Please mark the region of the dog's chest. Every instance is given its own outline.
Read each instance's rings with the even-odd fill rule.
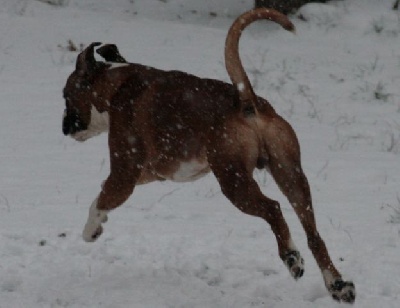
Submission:
[[[177,182],[186,182],[193,181],[207,174],[210,170],[207,160],[202,161],[202,160],[193,159],[189,161],[179,162],[176,168],[167,178],[171,180]]]

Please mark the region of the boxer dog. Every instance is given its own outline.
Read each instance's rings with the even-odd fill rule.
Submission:
[[[108,143],[110,154],[110,174],[103,184],[101,191],[90,207],[88,219],[83,232],[84,240],[90,242],[96,240],[103,232],[102,224],[106,222],[108,212],[118,207],[127,200],[137,185],[159,180],[192,181],[212,171],[219,183],[223,193],[234,205],[244,213],[262,218],[270,225],[276,237],[280,257],[294,278],[300,278],[304,271],[304,261],[294,243],[278,202],[265,196],[252,176],[255,168],[267,168],[283,193],[289,200],[300,220],[307,236],[308,244],[322,273],[326,287],[335,300],[352,303],[355,298],[355,288],[352,282],[344,280],[334,265],[316,227],[309,185],[301,167],[299,143],[292,127],[276,113],[268,101],[255,94],[239,58],[238,45],[241,32],[251,23],[260,19],[272,20],[288,31],[294,31],[294,26],[285,16],[271,9],[255,9],[243,14],[233,23],[226,38],[225,53],[226,68],[233,84],[211,79],[204,79],[179,71],[164,71],[147,66],[128,62],[121,56],[116,46],[93,43],[80,53],[76,62],[76,69],[69,77],[63,92],[66,103],[66,109],[63,120],[63,133],[79,141],[84,141],[103,132],[109,131]],[[97,51],[106,61],[95,61],[94,52],[97,46]]]

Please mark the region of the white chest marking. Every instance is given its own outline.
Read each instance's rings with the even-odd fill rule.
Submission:
[[[107,132],[109,128],[109,117],[108,112],[105,112],[101,113],[92,105],[90,122],[88,126],[87,130],[82,131],[78,132],[72,136],[75,140],[80,141],[84,141],[90,138],[98,135],[104,132]]]
[[[89,129],[94,131],[98,131],[99,133],[108,131],[109,127],[109,117],[108,112],[105,112],[101,113],[95,108],[97,107],[92,106],[91,113],[91,120],[89,125]]]

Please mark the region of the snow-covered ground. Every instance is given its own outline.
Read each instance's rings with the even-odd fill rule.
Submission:
[[[260,172],[256,176],[265,194],[280,201],[296,242],[306,261],[306,275],[296,283],[278,257],[275,237],[263,221],[242,214],[225,199],[212,175],[188,184],[165,182],[137,187],[132,197],[120,208],[111,214],[102,237],[94,245],[83,242],[81,233],[91,203],[108,173],[107,135],[80,144],[61,134],[61,121],[64,104],[62,90],[67,77],[74,68],[77,52],[69,52],[70,42],[78,47],[96,41],[116,43],[125,57],[131,61],[166,69],[180,69],[200,76],[228,80],[223,61],[223,44],[228,27],[235,17],[252,6],[253,0],[63,0],[60,7],[33,0],[0,0],[0,304],[0,308],[83,307],[185,308],[224,307],[341,307],[327,293],[317,266],[308,249],[303,230],[289,205],[268,175]],[[269,99],[277,110],[293,125],[301,142],[303,166],[311,184],[318,226],[333,259],[346,279],[353,280],[358,291],[354,307],[371,308],[399,307],[400,296],[400,14],[390,9],[394,0],[345,0],[324,5],[318,4],[308,5],[296,16],[291,17],[297,28],[296,36],[266,22],[260,22],[247,29],[241,41],[242,58],[257,93]]]

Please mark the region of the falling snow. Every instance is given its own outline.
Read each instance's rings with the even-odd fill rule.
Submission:
[[[295,282],[278,256],[275,238],[263,221],[242,214],[224,198],[215,179],[211,174],[193,183],[159,182],[136,187],[133,195],[122,207],[110,214],[102,237],[94,245],[82,241],[82,232],[89,209],[109,171],[109,155],[106,133],[82,144],[63,136],[61,129],[62,113],[65,107],[62,92],[67,76],[74,70],[77,53],[64,49],[70,39],[77,46],[95,41],[116,44],[125,58],[131,61],[168,70],[178,69],[203,77],[228,80],[223,61],[225,35],[234,17],[252,7],[254,1],[222,0],[127,1],[123,0],[59,0],[60,6],[49,5],[43,1],[21,0],[0,0],[0,114],[1,118],[0,249],[0,307],[15,308],[67,307],[72,308],[141,308],[158,307],[224,308],[271,307],[286,308],[345,307],[335,303],[327,293],[320,273],[307,247],[307,240],[294,212],[268,174],[258,171],[255,176],[263,192],[280,203],[291,230],[294,243],[305,259],[305,275]],[[268,99],[277,111],[294,126],[302,147],[302,165],[310,183],[319,230],[329,249],[332,258],[346,279],[354,280],[358,294],[354,307],[371,308],[395,308],[400,303],[400,205],[399,198],[400,176],[400,32],[399,13],[390,10],[394,0],[345,0],[322,4],[311,4],[301,10],[301,18],[291,17],[297,28],[295,36],[270,23],[262,22],[247,29],[242,36],[240,53],[256,93]]]

